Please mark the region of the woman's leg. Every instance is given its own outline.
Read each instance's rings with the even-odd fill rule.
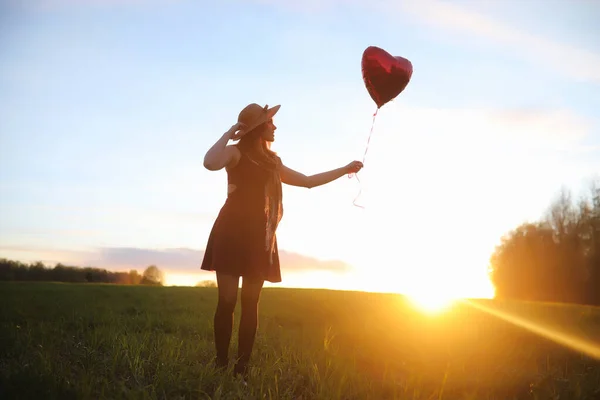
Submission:
[[[214,336],[216,351],[216,363],[218,367],[228,367],[228,352],[232,334],[234,314],[234,310],[236,305],[239,282],[239,277],[217,273],[218,295],[218,302],[214,318]]]
[[[241,294],[241,317],[239,330],[238,349],[238,361],[235,367],[235,372],[244,375],[246,374],[248,363],[250,359],[258,325],[258,303],[264,280],[254,280],[243,278]]]

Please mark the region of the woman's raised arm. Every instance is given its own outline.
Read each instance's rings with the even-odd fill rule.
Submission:
[[[232,139],[240,139],[236,132],[244,127],[242,123],[236,123],[215,142],[213,146],[209,149],[205,155],[203,163],[205,168],[211,171],[216,171],[228,166],[233,162],[236,162],[240,152],[234,146],[227,146],[228,141]]]

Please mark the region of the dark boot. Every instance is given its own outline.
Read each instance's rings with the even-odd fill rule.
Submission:
[[[214,361],[214,365],[215,369],[222,371],[223,371],[227,370],[228,366],[228,359],[226,358],[219,357],[217,356]]]
[[[234,374],[241,377],[242,377],[245,381],[248,375],[248,364],[240,360],[235,364],[234,369]]]

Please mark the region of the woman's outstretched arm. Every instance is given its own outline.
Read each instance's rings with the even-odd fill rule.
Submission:
[[[281,178],[283,183],[293,186],[311,188],[323,185],[331,182],[347,174],[356,173],[364,166],[360,161],[354,161],[343,167],[328,171],[308,176],[303,174],[283,165],[281,171]]]

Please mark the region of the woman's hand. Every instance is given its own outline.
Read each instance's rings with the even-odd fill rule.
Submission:
[[[228,166],[233,166],[239,159],[239,150],[234,146],[228,146],[227,143],[231,140],[239,140],[246,132],[244,131],[245,125],[239,122],[235,124],[221,136],[205,154],[203,164],[205,168],[212,171],[216,171]]]
[[[363,167],[363,163],[359,161],[352,161],[352,162],[348,164],[345,168],[347,174],[349,174],[358,173]]]
[[[246,128],[245,124],[241,123],[242,122],[238,122],[232,126],[229,130],[228,132],[229,134],[229,138],[234,141],[240,140],[242,136],[246,133],[245,128]]]

